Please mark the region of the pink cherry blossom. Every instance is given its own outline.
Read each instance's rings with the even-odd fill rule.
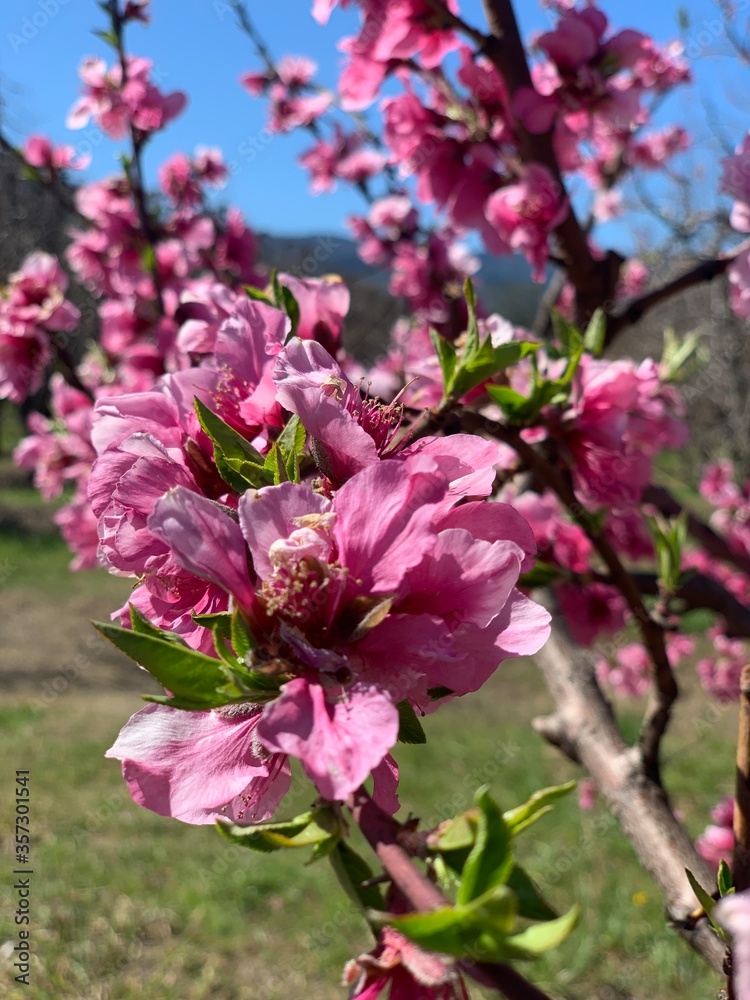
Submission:
[[[559,185],[545,166],[530,163],[517,183],[505,186],[493,194],[487,202],[485,211],[490,225],[500,241],[497,252],[502,252],[504,247],[523,253],[533,266],[535,280],[543,281],[545,265],[548,257],[548,236],[565,218],[569,211],[569,205],[561,194]]]
[[[143,132],[153,132],[162,128],[182,111],[186,103],[186,96],[178,91],[164,96],[150,80],[152,65],[151,60],[128,55],[125,66],[126,70],[124,80],[121,66],[117,64],[109,69],[101,58],[89,57],[81,65],[80,74],[85,86],[84,93],[68,115],[67,126],[72,129],[83,128],[91,118],[113,139],[122,139],[127,135],[131,126]]]
[[[300,310],[300,317],[296,335],[305,340],[314,340],[321,344],[328,352],[335,355],[341,344],[342,331],[351,300],[349,289],[338,275],[327,275],[321,278],[307,278],[279,272],[279,281],[293,293]]]
[[[696,849],[701,856],[717,869],[722,859],[731,864],[734,847],[733,822],[734,812],[734,800],[733,796],[726,796],[712,811],[711,816],[713,821],[696,840]]]
[[[714,913],[717,920],[732,936],[732,978],[736,1000],[746,1000],[750,995],[750,892],[745,891],[723,897],[717,904]]]
[[[154,812],[194,824],[210,824],[219,816],[240,822],[260,822],[272,816],[290,786],[290,774],[286,756],[277,754],[271,755],[258,744],[256,732],[261,713],[251,705],[204,712],[188,712],[152,704],[135,714],[125,726],[106,756],[121,760],[124,777],[133,800]]]
[[[593,583],[584,585],[565,583],[555,587],[559,603],[574,641],[584,646],[590,646],[598,636],[616,633],[625,626],[627,607],[625,600],[617,589],[602,583]]]
[[[40,135],[29,135],[25,141],[22,149],[24,157],[29,164],[35,167],[53,172],[69,169],[74,170],[84,170],[92,160],[90,155],[77,156],[73,147],[65,145],[54,147],[47,137]]]
[[[352,477],[329,501],[304,485],[284,484],[244,494],[239,503],[240,526],[250,553],[251,573],[235,522],[217,507],[190,489],[176,488],[158,501],[147,523],[150,534],[170,550],[170,558],[187,572],[223,586],[243,608],[258,642],[258,656],[279,656],[290,676],[278,700],[263,708],[257,736],[269,750],[297,755],[321,794],[333,799],[349,795],[382,760],[395,741],[398,725],[395,704],[407,697],[423,712],[433,707],[429,689],[439,687],[461,695],[480,686],[504,657],[537,647],[546,639],[548,615],[513,588],[533,544],[521,518],[503,505],[481,505],[485,518],[455,502],[475,489],[471,470],[465,487],[450,485],[457,458],[424,450],[401,461],[380,461]],[[397,663],[388,649],[399,648]],[[378,509],[377,520],[368,511]]]
[[[0,306],[0,399],[10,399],[11,402],[20,403],[42,386],[45,370],[51,358],[51,354],[48,338],[36,328],[17,324],[12,324],[4,318]]]
[[[66,481],[82,478],[87,474],[95,455],[90,439],[93,403],[86,394],[68,385],[60,374],[56,373],[50,378],[51,398],[51,420],[33,412],[28,419],[28,428],[32,433],[20,442],[14,453],[15,464],[34,471],[34,484],[46,501],[59,496]]]
[[[671,388],[661,386],[657,367],[651,362],[636,367],[628,361],[603,362],[584,355],[574,381],[568,414],[557,428],[553,425],[553,435],[561,437],[573,458],[573,476],[577,492],[587,504],[615,508],[626,507],[638,501],[651,476],[653,456],[663,448],[680,446],[686,439],[686,427],[681,418],[681,401]],[[565,429],[569,420],[570,433]]]
[[[463,978],[452,960],[446,957],[424,951],[393,928],[386,926],[380,933],[377,946],[373,952],[362,955],[347,964],[344,976],[345,985],[351,986],[350,1000],[374,1000],[387,994],[390,1000],[449,1000],[469,1000],[469,994]]]
[[[702,659],[697,663],[696,667],[702,686],[719,702],[726,703],[738,700],[740,693],[740,680],[743,668],[747,662],[747,651],[742,640],[729,638],[722,633],[718,626],[709,632],[713,643],[713,655]]]

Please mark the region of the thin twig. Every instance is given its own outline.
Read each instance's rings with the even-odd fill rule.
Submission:
[[[166,316],[166,311],[161,280],[156,253],[158,235],[148,207],[143,177],[142,154],[144,135],[129,121],[129,131],[131,140],[132,156],[128,164],[125,168],[138,215],[143,236],[153,252],[149,267],[156,294],[156,302],[160,316]],[[116,41],[116,49],[121,70],[121,88],[126,87],[128,68],[124,44],[124,23],[118,7],[118,0],[110,0],[108,4],[113,34]]]
[[[354,819],[377,856],[385,872],[416,912],[427,912],[449,905],[449,901],[431,881],[417,869],[412,858],[403,845],[408,834],[403,826],[376,805],[362,787],[346,803]],[[509,1000],[551,1000],[548,996],[509,966],[496,962],[460,962],[461,969],[475,981],[499,992]]]

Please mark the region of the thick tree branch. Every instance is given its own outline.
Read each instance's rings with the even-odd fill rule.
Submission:
[[[718,276],[724,273],[737,256],[750,248],[750,240],[746,240],[730,251],[715,258],[701,262],[665,284],[630,302],[624,309],[609,316],[607,324],[606,343],[609,344],[621,330],[637,322],[650,310],[679,293],[698,284],[711,281]]]
[[[377,856],[386,873],[415,911],[428,911],[449,905],[449,901],[431,881],[417,869],[407,848],[410,832],[376,805],[364,789],[360,789],[346,803],[354,819]],[[469,961],[460,963],[462,970],[475,981],[499,992],[509,1000],[549,1000],[549,997],[507,965],[497,963]]]
[[[732,638],[750,638],[750,608],[743,604],[717,580],[704,574],[696,572],[689,574],[676,590],[672,597],[685,603],[688,609],[708,609],[722,616],[726,623],[725,634]],[[648,573],[634,573],[633,577],[642,594],[647,595],[659,595],[658,576]]]
[[[671,810],[662,788],[648,778],[641,748],[629,746],[623,738],[610,707],[596,680],[592,654],[574,646],[569,637],[564,618],[555,607],[551,597],[537,594],[553,614],[552,636],[536,657],[556,705],[554,717],[535,720],[534,725],[539,732],[587,770],[641,861],[663,893],[667,914],[681,935],[720,973],[725,947],[711,931],[707,919],[693,919],[697,903],[685,875],[686,867],[710,893],[715,887],[715,875],[706,862],[698,855],[690,838]]]
[[[597,308],[613,300],[622,258],[611,250],[603,259],[594,259],[586,234],[571,205],[568,214],[555,230],[560,256],[576,293],[577,317],[580,323],[585,323]],[[520,90],[534,87],[511,0],[482,0],[490,31],[490,36],[483,35],[449,12],[442,0],[428,0],[429,5],[444,18],[446,24],[466,34],[493,63],[505,81],[511,102]],[[516,121],[520,154],[524,163],[541,163],[548,169],[559,186],[561,196],[568,197],[554,147],[552,131],[534,135]]]

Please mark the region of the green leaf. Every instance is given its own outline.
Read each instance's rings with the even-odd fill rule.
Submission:
[[[530,401],[520,393],[508,386],[488,386],[487,391],[492,400],[498,404],[506,417],[515,422],[520,422],[530,414]]]
[[[101,30],[94,30],[92,33],[99,38],[111,46],[117,49],[118,41],[116,34],[114,32]]]
[[[721,896],[725,896],[733,890],[733,881],[730,867],[724,859],[721,859],[717,877],[717,882],[719,890]]]
[[[597,308],[591,318],[584,335],[583,342],[585,349],[595,357],[599,357],[602,353],[605,345],[606,337],[606,315],[601,308]]]
[[[342,886],[349,897],[360,909],[365,910],[369,909],[382,910],[384,906],[383,896],[379,885],[364,885],[373,878],[373,873],[366,861],[343,840],[339,840],[330,856],[331,864]]]
[[[270,296],[264,291],[253,286],[248,285],[244,285],[243,288],[249,298],[256,301],[260,301],[272,307],[276,307]]]
[[[575,904],[567,913],[555,919],[533,925],[518,934],[508,937],[506,944],[510,956],[521,958],[534,958],[543,953],[557,947],[563,943],[579,922],[580,916],[580,908]]]
[[[367,914],[368,920],[378,926],[389,925],[398,930],[411,940],[426,950],[461,957],[470,950],[474,935],[471,927],[464,927],[467,923],[467,914],[464,909],[447,906],[424,913],[414,913],[403,915],[394,915],[370,910]]]
[[[430,336],[433,347],[437,355],[440,366],[443,379],[444,391],[444,398],[450,394],[450,388],[452,385],[457,363],[457,354],[455,349],[451,343],[444,338],[434,329],[430,328]]]
[[[228,640],[231,636],[231,612],[217,612],[219,613],[201,614],[191,614],[192,619],[198,624],[213,631],[218,630],[220,635]]]
[[[517,895],[519,908],[518,912],[520,917],[533,920],[542,921],[554,920],[558,916],[557,912],[550,907],[540,894],[530,877],[523,868],[515,864],[509,876],[506,884]]]
[[[289,821],[244,825],[238,824],[223,818],[217,819],[217,826],[224,837],[241,846],[264,853],[268,853],[284,848],[295,848],[314,847],[327,841],[333,839],[335,844],[342,835],[341,822],[334,810],[324,806],[302,814]]]
[[[128,607],[131,621],[132,631],[139,634],[148,635],[181,646],[186,646],[183,641],[175,632],[167,632],[159,629],[152,625],[131,602]]]
[[[246,439],[200,401],[195,398],[195,409],[202,428],[214,444],[214,456],[219,473],[231,487],[239,492],[244,492],[250,485],[257,488],[273,483],[273,478],[265,469],[266,460]]]
[[[232,700],[218,695],[217,690],[225,681],[220,661],[190,648],[150,635],[136,632],[107,623],[94,622],[95,628],[118,648],[146,669],[149,673],[175,696],[202,708],[218,707]]]
[[[439,952],[461,958],[500,960],[506,956],[505,941],[514,924],[517,911],[517,902],[514,893],[505,886],[497,886],[479,898],[464,906],[444,907],[425,913],[398,915],[369,912],[368,917],[375,924],[389,924],[426,950]]]
[[[551,810],[553,803],[569,794],[576,788],[576,781],[571,781],[561,785],[548,787],[535,792],[524,804],[504,813],[503,818],[509,829],[511,836],[516,836],[527,828]]]
[[[399,724],[398,741],[407,744],[425,744],[427,740],[424,730],[412,706],[408,700],[404,700],[397,705],[399,716]]]
[[[304,450],[306,439],[306,430],[295,413],[288,421],[275,443],[274,448],[277,452],[270,454],[265,466],[269,466],[274,474],[274,482],[278,476],[280,481],[289,481],[297,483],[300,481],[300,459]]]
[[[297,300],[289,288],[285,285],[281,285],[281,300],[280,305],[291,321],[291,328],[287,338],[287,341],[296,335],[300,319],[300,309]]]
[[[230,633],[230,641],[237,657],[242,661],[253,650],[258,647],[253,635],[249,628],[248,622],[240,608],[236,608],[231,616]]]
[[[691,871],[685,869],[688,880],[697,898],[707,915],[710,916],[716,904],[716,900],[701,886]]]
[[[465,904],[481,896],[505,882],[511,870],[513,863],[511,848],[511,834],[498,805],[490,796],[487,787],[485,786],[476,793],[475,799],[480,809],[477,819],[477,830],[475,842],[464,865],[461,882],[457,894],[457,904]]]
[[[519,586],[529,589],[533,589],[546,586],[560,579],[561,573],[559,568],[542,561],[538,561],[533,569],[521,575],[519,582]]]
[[[275,697],[286,678],[283,674],[270,674],[257,670],[249,670],[235,660],[225,647],[221,659],[207,656],[184,645],[146,634],[141,634],[107,623],[93,623],[100,633],[143,667],[170,692],[172,696],[154,695],[143,696],[146,700],[187,710],[205,710],[230,704],[267,701]],[[222,626],[216,622],[214,636],[216,641]]]
[[[582,351],[584,346],[584,340],[580,332],[574,325],[564,318],[558,310],[553,308],[551,311],[551,320],[554,334],[560,344],[565,356],[569,358]]]
[[[688,363],[698,350],[700,343],[699,335],[695,333],[689,333],[681,342],[677,336],[673,328],[666,328],[664,332],[664,345],[660,369],[660,373],[662,380],[667,382],[680,380],[685,374],[685,370]]]

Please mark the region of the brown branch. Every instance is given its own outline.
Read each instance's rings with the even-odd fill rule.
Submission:
[[[654,669],[654,684],[650,694],[639,741],[647,774],[656,784],[660,784],[660,745],[669,723],[672,707],[680,693],[670,664],[662,625],[653,619],[645,606],[640,589],[633,577],[624,566],[605,533],[579,501],[572,487],[544,457],[525,441],[516,429],[506,425],[496,424],[496,436],[512,447],[532,472],[562,500],[570,515],[586,532],[598,554],[609,570],[612,583],[623,595],[640,631],[643,643],[651,658]]]
[[[143,176],[142,153],[145,136],[129,120],[129,129],[132,151],[132,156],[124,168],[131,189],[143,236],[153,252],[153,256],[148,266],[153,282],[156,295],[156,303],[160,316],[166,316],[166,310],[156,251],[158,240],[158,234],[148,207]],[[126,86],[128,69],[124,43],[124,22],[118,7],[118,0],[109,0],[108,6],[121,72],[120,89]]]
[[[726,624],[725,634],[732,638],[750,638],[750,608],[743,604],[716,579],[699,572],[690,572],[670,597],[683,601],[689,609],[708,609],[722,616]],[[654,574],[637,572],[632,576],[643,595],[659,595],[658,577]]]
[[[688,532],[708,554],[717,559],[735,566],[744,573],[750,575],[750,557],[734,551],[723,537],[694,514],[688,513],[687,524]],[[643,498],[644,502],[654,505],[661,513],[671,517],[678,516],[683,508],[665,488],[658,486],[651,486],[646,489]]]
[[[426,912],[450,905],[449,901],[431,881],[417,869],[405,845],[410,833],[377,805],[362,787],[346,803],[354,819],[378,858],[385,872],[415,911]],[[462,970],[478,983],[498,991],[509,1000],[549,1000],[549,997],[507,965],[498,963],[467,961],[459,963]]]
[[[555,230],[561,257],[569,278],[576,291],[577,320],[584,325],[597,308],[613,300],[622,257],[611,250],[602,259],[596,260],[591,251],[586,234],[569,202],[569,212]],[[511,102],[520,90],[534,86],[511,0],[482,0],[491,35],[485,39],[479,50],[494,63],[505,81]],[[539,163],[545,165],[557,183],[562,197],[568,196],[554,147],[552,131],[534,134],[527,131],[520,122],[516,122],[520,154],[524,163]],[[472,40],[478,41],[476,33],[471,33]],[[431,3],[433,9],[442,5]],[[458,27],[465,30],[462,22]]]
[[[648,777],[641,750],[626,743],[596,679],[592,654],[575,646],[570,639],[565,621],[548,595],[537,595],[553,614],[552,636],[535,658],[541,668],[556,705],[553,717],[534,720],[534,728],[587,770],[645,868],[663,893],[668,917],[685,940],[719,973],[722,968],[724,947],[711,930],[706,917],[697,920],[692,916],[698,905],[684,873],[687,867],[710,893],[715,887],[715,875],[709,866],[697,853],[689,836],[670,808],[662,788]]]
[[[750,888],[750,666],[745,666],[742,671],[740,690],[740,704],[736,764],[736,782],[735,803],[733,824],[735,841],[732,865],[732,882],[738,892]]]
[[[687,289],[704,282],[709,282],[726,271],[728,267],[738,255],[750,248],[750,240],[745,240],[738,246],[715,258],[701,262],[670,281],[634,300],[622,310],[609,316],[607,325],[606,342],[610,343],[622,329],[637,322],[649,311],[662,302]]]

